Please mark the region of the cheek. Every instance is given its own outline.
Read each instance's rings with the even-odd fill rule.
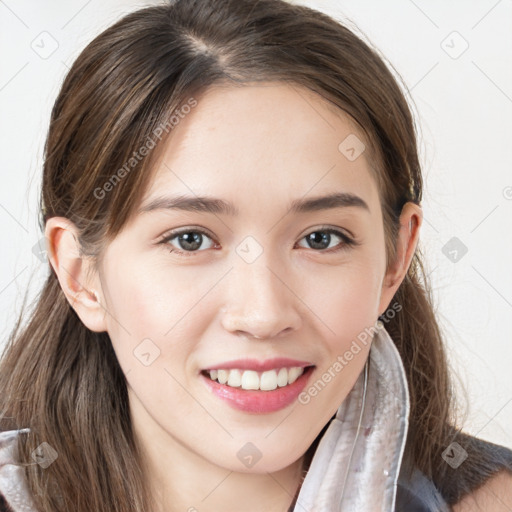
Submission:
[[[111,269],[106,284],[108,292],[108,331],[121,365],[127,371],[137,365],[136,354],[146,348],[158,354],[158,358],[150,367],[155,368],[162,365],[166,367],[176,367],[183,366],[183,362],[206,327],[209,318],[204,306],[208,301],[202,300],[215,283],[212,271],[201,277],[190,268],[178,271],[156,265],[126,259],[123,264]],[[140,268],[144,268],[144,272],[134,272]]]
[[[322,291],[317,286],[315,294],[309,293],[308,300],[318,320],[318,331],[323,334],[318,342],[318,350],[321,355],[315,378],[299,397],[300,403],[313,407],[316,415],[322,411],[322,422],[332,416],[351,390],[361,372],[368,357],[377,316],[377,302],[378,288],[375,283],[378,281],[366,265],[360,264],[337,269],[330,280],[325,276],[315,282],[324,284]]]
[[[381,287],[381,279],[379,267],[372,258],[360,258],[356,261],[352,260],[338,267],[333,267],[326,272],[315,274],[313,278],[305,280],[302,285],[304,301],[324,325],[324,331],[334,344],[345,342],[369,326],[374,324],[378,317],[378,310]]]
[[[117,318],[125,320],[127,330],[148,336],[160,336],[166,332],[197,303],[200,297],[203,281],[190,272],[178,271],[141,258],[140,262],[134,259],[126,260],[121,264],[111,269],[107,283],[110,313]]]
[[[189,358],[204,326],[198,314],[201,305],[198,301],[202,293],[198,287],[179,281],[161,270],[146,266],[145,272],[136,274],[129,271],[129,265],[125,264],[109,276],[108,285],[110,304],[109,335],[120,365],[126,377],[130,389],[148,409],[158,415],[158,411],[168,410],[170,401],[175,405],[176,414],[167,412],[165,413],[177,421],[182,414],[198,414],[186,390],[189,384],[187,371]]]

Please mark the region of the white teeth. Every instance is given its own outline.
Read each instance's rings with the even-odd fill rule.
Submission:
[[[261,390],[268,391],[291,384],[297,380],[304,372],[304,368],[300,367],[294,367],[286,368],[282,368],[265,371],[261,373],[251,370],[241,370],[237,369],[227,370],[221,369],[209,370],[209,375],[212,380],[218,380],[219,383],[227,385],[231,387],[240,387],[247,390]]]
[[[231,370],[229,373],[229,377],[227,383],[229,386],[234,387],[239,387],[241,384],[242,380],[242,376],[241,372],[235,369],[236,370]]]
[[[288,383],[290,384],[294,382],[303,372],[303,368],[293,367],[289,369],[288,376]]]
[[[247,370],[243,372],[241,380],[241,388],[249,390],[255,390],[259,389],[260,381],[257,371]],[[239,370],[234,370],[235,372]]]
[[[285,368],[281,368],[277,376],[277,385],[280,387],[286,386],[288,383],[288,372]]]
[[[223,384],[227,383],[229,375],[229,371],[227,370],[218,370],[217,374],[218,374],[217,378],[219,382],[219,383]]]
[[[269,370],[271,371],[266,371],[262,373],[260,381],[260,390],[272,390],[277,388],[277,374],[275,370]]]

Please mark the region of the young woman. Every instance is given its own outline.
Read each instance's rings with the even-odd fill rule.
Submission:
[[[379,56],[349,30],[324,14],[278,0],[180,0],[129,14],[90,43],[71,67],[53,109],[46,147],[41,200],[41,225],[48,243],[49,277],[25,324],[19,320],[0,363],[0,490],[3,510],[52,512],[205,511],[439,511],[504,510],[512,504],[512,451],[467,435],[456,424],[450,375],[418,244],[421,221],[422,180],[412,117],[402,91]]]

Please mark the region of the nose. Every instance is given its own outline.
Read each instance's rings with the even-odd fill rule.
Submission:
[[[241,261],[237,262],[226,283],[227,289],[227,299],[222,309],[222,317],[221,321],[224,329],[234,334],[261,339],[266,339],[292,332],[299,329],[302,321],[300,313],[297,308],[301,302],[299,297],[293,291],[293,282],[288,282],[291,278],[269,267],[265,258],[262,256],[250,264]]]

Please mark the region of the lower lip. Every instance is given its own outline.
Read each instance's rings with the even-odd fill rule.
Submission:
[[[200,376],[211,391],[235,409],[255,413],[268,413],[277,411],[286,407],[295,401],[306,385],[312,372],[315,367],[308,367],[300,377],[293,383],[270,391],[252,390],[245,390],[241,388],[236,388],[214,381],[202,374]]]

